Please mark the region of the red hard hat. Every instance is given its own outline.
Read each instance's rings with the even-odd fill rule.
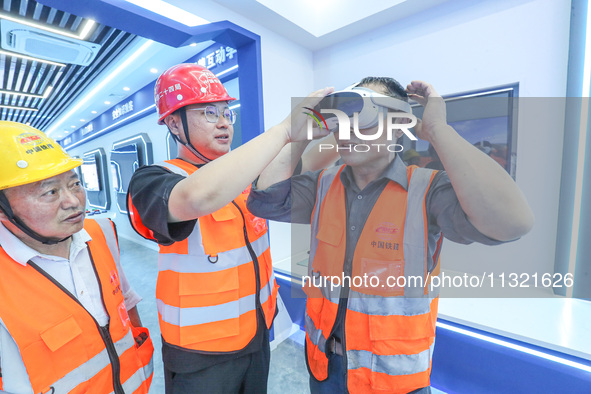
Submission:
[[[192,104],[235,100],[235,98],[230,97],[222,83],[219,80],[210,70],[197,64],[189,63],[184,63],[172,67],[165,71],[158,79],[155,86],[154,91],[155,102],[158,110],[158,123],[163,125],[163,119],[170,114],[182,107]]]

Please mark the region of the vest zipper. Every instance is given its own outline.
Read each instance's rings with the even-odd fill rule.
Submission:
[[[339,296],[339,302],[335,319],[329,338],[335,336],[335,326],[340,319],[341,321],[339,325],[340,331],[338,334],[340,338],[343,352],[343,364],[345,373],[344,380],[345,387],[348,387],[348,363],[346,341],[346,316],[350,291],[349,283],[348,283],[342,287]],[[353,251],[353,255],[349,256],[345,255],[345,260],[343,263],[343,274],[350,278],[352,274],[353,262],[355,251]],[[346,191],[345,193],[346,219],[345,225],[347,230],[349,227],[349,205],[347,200]],[[345,242],[345,249],[349,241],[347,231]],[[360,231],[363,231],[365,225],[364,221]],[[355,245],[356,250],[357,245]]]
[[[255,304],[257,310],[262,313],[263,321],[265,318],[260,301],[260,292],[261,288],[259,264],[257,256],[249,240],[246,225],[246,220],[244,215],[242,211],[236,202],[232,201],[233,205],[235,205],[239,212],[243,220],[243,232],[246,246],[253,261],[254,268],[255,274],[256,285]]]
[[[97,320],[86,309],[74,295],[47,273],[33,262],[29,260],[27,263],[55,285],[80,306],[83,310],[87,312],[94,322],[103,341],[109,357],[110,363],[112,367],[114,394],[125,394],[120,381],[120,367],[119,358],[116,352],[109,330],[109,323],[104,327],[100,326]],[[102,285],[98,277],[92,256],[89,249],[89,255],[99,286],[101,294],[101,299],[104,308],[104,302],[102,292]],[[106,328],[106,332],[102,330]],[[105,309],[107,311],[106,306]]]
[[[112,339],[110,335],[109,328],[110,324],[108,323],[105,327],[100,326],[99,329],[102,338],[105,344],[109,358],[111,362],[112,369],[112,373],[114,378],[114,392],[117,394],[125,394],[120,380],[120,367],[119,356],[118,356]]]
[[[342,288],[343,292],[341,293],[337,310],[337,315],[335,319],[335,323],[340,318],[342,319],[342,323],[340,324],[341,332],[339,333],[343,354],[342,358],[343,360],[343,366],[345,373],[344,380],[345,380],[344,384],[347,389],[348,385],[348,363],[346,345],[346,315],[349,296],[350,287],[348,285]],[[351,268],[346,275],[350,277],[352,270],[352,266]],[[333,329],[330,335],[331,338],[334,334],[334,324]]]
[[[115,394],[125,394],[121,383],[120,372],[120,361],[117,353],[109,330],[110,320],[105,327],[101,327],[95,320],[101,332],[101,336],[105,344],[111,363],[113,379],[114,389]],[[89,255],[96,278],[99,286],[102,305],[110,319],[111,317],[109,314],[104,301],[102,284],[97,271],[92,254],[90,252],[90,245],[89,247]]]
[[[256,285],[255,300],[255,304],[256,310],[260,313],[261,321],[266,322],[265,317],[260,300],[260,290],[261,286],[260,279],[260,274],[258,258],[249,240],[246,227],[246,220],[242,211],[235,201],[231,203],[236,206],[243,220],[243,235],[245,240],[246,246],[253,261]],[[249,343],[243,348],[238,350],[226,352],[206,351],[197,351],[195,353],[211,355],[226,355],[240,352],[251,344],[256,339],[257,334],[255,331],[255,334]],[[187,350],[182,347],[167,343],[168,346],[181,350]],[[257,332],[259,328],[259,320],[257,317]]]

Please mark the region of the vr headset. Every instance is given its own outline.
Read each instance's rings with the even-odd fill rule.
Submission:
[[[338,110],[343,112],[351,119],[356,112],[358,115],[358,125],[359,129],[364,129],[371,128],[378,125],[379,119],[386,112],[385,108],[396,111],[408,113],[413,113],[410,104],[405,101],[378,93],[368,88],[362,87],[358,87],[359,82],[344,89],[328,95],[320,101],[320,102],[314,109],[324,117],[329,130],[333,131],[337,128],[338,124],[336,115],[328,112],[322,113],[322,109],[329,110]]]

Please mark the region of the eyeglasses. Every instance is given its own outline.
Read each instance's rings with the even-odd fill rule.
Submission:
[[[219,120],[220,110],[217,106],[213,105],[209,105],[202,108],[187,108],[187,110],[204,111],[205,116],[206,120],[210,123],[217,123]],[[231,111],[229,107],[225,107],[222,111],[223,116],[230,124],[234,124],[237,118],[236,112],[232,110]]]

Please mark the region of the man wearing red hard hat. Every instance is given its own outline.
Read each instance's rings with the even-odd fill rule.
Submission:
[[[274,278],[270,255],[266,221],[251,214],[245,206],[252,181],[274,160],[291,160],[287,147],[304,147],[307,143],[304,127],[308,118],[300,108],[282,122],[230,152],[236,113],[228,107],[232,99],[217,77],[209,70],[196,64],[180,64],[165,71],[158,79],[155,88],[155,99],[160,124],[165,124],[179,145],[177,159],[138,169],[130,182],[128,197],[130,219],[134,228],[143,236],[160,243],[159,272],[156,291],[158,313],[163,342],[166,393],[228,393],[235,392],[266,393],[270,354],[268,332],[276,312],[277,285]],[[332,89],[322,89],[311,94],[304,105],[313,106]]]

